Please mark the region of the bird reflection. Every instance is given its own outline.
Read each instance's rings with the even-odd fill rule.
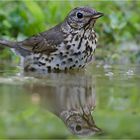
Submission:
[[[91,76],[82,72],[77,72],[79,73],[72,72],[74,73],[51,73],[45,77],[42,78],[38,78],[38,80],[36,80],[31,84],[26,85],[26,89],[31,92],[33,102],[37,102],[47,109],[48,110],[60,118],[65,124],[72,133],[76,135],[87,136],[95,134],[96,132],[100,132],[101,129],[96,126],[92,115],[91,116],[91,111],[93,111],[95,107],[95,87],[94,82]]]

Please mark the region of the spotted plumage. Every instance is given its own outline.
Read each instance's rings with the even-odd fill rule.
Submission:
[[[38,70],[49,71],[61,70],[76,69],[83,67],[92,61],[93,53],[95,51],[96,47],[97,39],[96,34],[92,27],[94,26],[96,19],[102,16],[103,14],[99,12],[96,12],[95,10],[88,7],[79,7],[81,8],[76,8],[71,11],[68,15],[63,22],[57,25],[51,29],[47,31],[40,33],[37,35],[31,37],[23,41],[17,42],[13,42],[4,40],[0,40],[0,44],[3,45],[8,46],[14,49],[16,53],[18,53],[23,59],[23,66],[26,71],[34,71]]]

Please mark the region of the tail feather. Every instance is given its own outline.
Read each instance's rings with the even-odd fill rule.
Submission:
[[[25,57],[28,55],[30,55],[30,51],[23,49],[25,48],[20,47],[20,46],[17,42],[7,41],[9,40],[4,40],[0,39],[0,46],[9,47],[10,48],[18,55]]]
[[[16,42],[8,41],[9,40],[4,40],[0,39],[0,46],[4,46],[5,48],[5,46],[11,48],[16,48]]]

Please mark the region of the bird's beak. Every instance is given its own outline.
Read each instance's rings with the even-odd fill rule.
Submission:
[[[92,130],[95,132],[102,132],[102,130],[95,125],[93,127],[92,125]]]
[[[104,14],[100,12],[97,12],[93,14],[93,19],[96,19],[102,17]]]

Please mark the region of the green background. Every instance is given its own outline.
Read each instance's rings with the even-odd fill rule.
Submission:
[[[76,0],[76,1],[72,0],[66,1],[51,1],[23,0],[18,1],[0,1],[0,38],[14,40],[22,40],[27,37],[38,33],[48,29],[61,22],[62,22],[71,9],[81,6],[89,6],[99,11],[104,13],[104,17],[100,18],[95,25],[95,29],[99,36],[98,49],[96,49],[96,59],[102,60],[103,62],[116,63],[121,63],[125,62],[132,63],[140,63],[140,45],[139,47],[140,39],[139,41],[140,35],[140,20],[139,16],[140,10],[140,1],[136,0],[128,0],[120,1],[122,0],[112,1],[98,0],[80,1]],[[4,49],[0,48],[1,52],[0,58],[5,59],[12,59],[14,62],[16,58],[8,49]]]

